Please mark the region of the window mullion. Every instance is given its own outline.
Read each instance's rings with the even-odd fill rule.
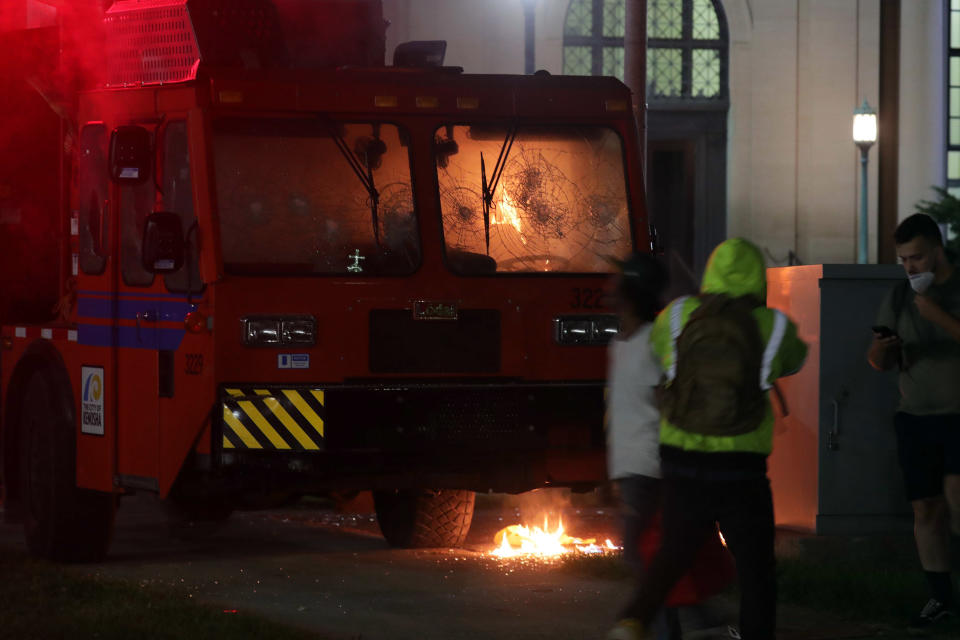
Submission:
[[[692,55],[693,33],[693,4],[692,0],[684,0],[682,4],[682,38],[683,44],[682,49],[681,72],[681,96],[687,98],[692,97]]]
[[[955,107],[954,92],[960,89],[960,85],[954,84],[954,80],[951,65],[953,59],[960,58],[960,49],[953,46],[954,40],[957,36],[954,19],[959,12],[954,10],[951,2],[944,3],[946,13],[945,26],[945,72],[944,77],[946,88],[945,112],[946,138],[945,152],[943,158],[944,174],[946,178],[946,186],[955,196],[960,189],[960,176],[957,172],[956,162],[953,163],[954,172],[951,176],[951,158],[955,159],[960,152],[960,143],[954,143],[952,127],[953,123],[960,118],[960,113],[955,115]]]
[[[592,75],[598,76],[603,74],[603,16],[604,0],[592,0],[592,38],[593,42],[592,51]]]

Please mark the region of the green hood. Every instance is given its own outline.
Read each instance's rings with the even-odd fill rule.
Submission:
[[[705,270],[701,286],[701,293],[726,294],[732,297],[752,294],[762,302],[766,300],[766,265],[763,255],[755,245],[743,238],[731,238],[717,246],[710,257]]]

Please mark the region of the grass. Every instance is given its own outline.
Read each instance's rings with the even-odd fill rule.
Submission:
[[[187,590],[140,585],[124,581],[82,575],[74,568],[61,567],[9,552],[0,553],[0,640],[38,639],[155,640],[179,640],[183,638],[207,638],[301,640],[316,638],[316,634],[290,628],[253,615],[226,612],[222,609],[190,601]]]
[[[878,624],[890,627],[892,631],[904,630],[908,621],[917,613],[930,594],[919,568],[908,569],[895,565],[889,566],[882,563],[858,564],[855,556],[826,564],[801,557],[780,559],[778,563],[778,601],[812,610],[828,612],[853,622]],[[955,620],[936,631],[934,638],[960,638],[960,621]]]
[[[779,601],[840,614],[853,619],[901,623],[916,613],[929,596],[924,579],[919,570],[907,571],[898,567],[866,566],[841,561],[830,564],[815,563],[803,558],[786,558],[778,561],[778,583]]]

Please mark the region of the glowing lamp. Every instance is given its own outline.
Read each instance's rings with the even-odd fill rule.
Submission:
[[[867,186],[868,176],[867,166],[869,149],[876,142],[878,133],[877,120],[877,115],[864,98],[862,105],[854,111],[853,128],[853,140],[860,150],[861,159],[861,183],[860,212],[858,224],[858,235],[857,262],[864,265],[868,260],[868,210],[867,206],[868,192]]]
[[[854,111],[853,126],[852,132],[853,136],[853,141],[859,146],[868,148],[877,141],[877,114],[868,104],[865,99],[863,104]]]

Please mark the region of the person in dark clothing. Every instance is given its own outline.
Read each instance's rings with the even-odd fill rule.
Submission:
[[[868,361],[877,370],[899,369],[900,404],[894,417],[899,459],[907,494],[914,511],[915,537],[920,561],[930,587],[930,598],[910,624],[910,631],[919,632],[939,627],[956,616],[956,604],[951,575],[950,531],[955,538],[955,548],[960,550],[960,276],[946,255],[939,227],[933,219],[922,213],[903,219],[894,234],[897,253],[904,266],[908,280],[892,288],[881,304],[876,320],[877,330],[868,353]]]
[[[641,539],[646,531],[653,525],[661,506],[661,477],[659,455],[660,415],[654,392],[662,377],[662,370],[652,351],[650,337],[654,319],[663,305],[661,297],[667,283],[667,271],[653,255],[636,253],[621,262],[612,282],[613,295],[621,329],[611,341],[608,349],[607,466],[610,479],[616,483],[623,516],[623,537],[624,559],[639,581],[644,572],[644,562],[640,552]],[[655,623],[657,640],[678,640],[682,637],[677,610],[669,609]]]
[[[703,278],[700,295],[680,298],[668,305],[655,321],[651,336],[652,347],[666,374],[665,398],[662,407],[660,447],[663,482],[663,543],[647,571],[638,595],[619,626],[626,631],[617,638],[651,639],[650,625],[671,588],[691,566],[698,551],[719,526],[735,558],[741,591],[740,632],[744,640],[773,640],[776,623],[776,587],[774,545],[774,516],[769,482],[766,475],[766,458],[771,453],[774,420],[767,392],[777,378],[799,371],[806,357],[807,346],[798,338],[796,326],[782,313],[764,306],[766,283],[764,258],[755,245],[736,237],[719,245],[711,255]],[[716,341],[696,342],[697,331],[713,331],[705,319],[725,318],[715,325],[735,338],[746,341],[744,348],[724,351]],[[748,415],[728,434],[714,417],[713,402],[733,402],[733,416]],[[748,414],[737,405],[741,396],[753,400]],[[725,389],[722,381],[738,380],[739,389]],[[708,387],[712,380],[722,380],[717,387]]]

